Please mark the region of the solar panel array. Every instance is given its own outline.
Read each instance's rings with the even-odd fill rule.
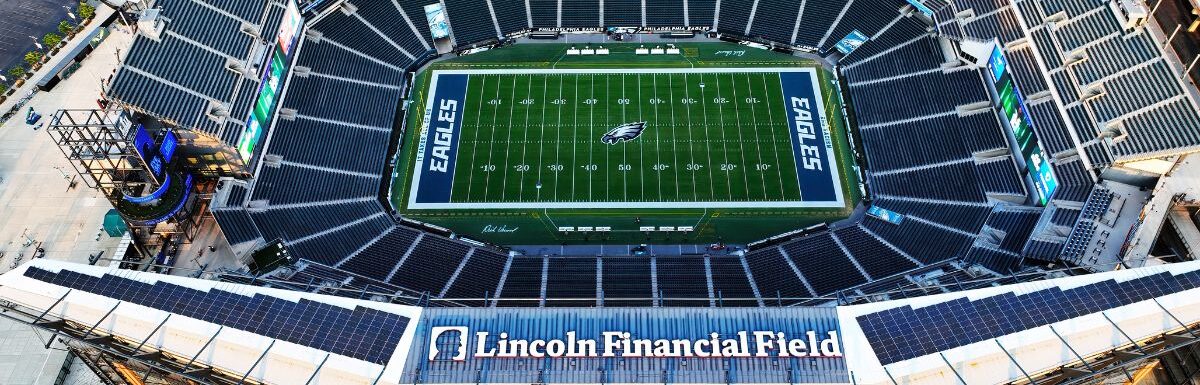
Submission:
[[[104,296],[248,332],[382,365],[386,364],[397,346],[410,319],[393,313],[362,307],[350,309],[305,299],[297,302],[260,294],[249,296],[215,289],[204,291],[162,282],[151,284],[107,274],[100,277],[68,271],[54,272],[29,266],[23,275],[27,277],[60,286]]]
[[[885,365],[939,352],[1069,319],[1182,291],[1200,287],[1200,270],[1177,275],[1165,272],[1120,282],[1107,280],[1066,290],[1056,287],[1019,295],[1007,293],[975,300],[961,298],[926,307],[914,308],[908,305],[855,317],[874,350],[881,364]]]

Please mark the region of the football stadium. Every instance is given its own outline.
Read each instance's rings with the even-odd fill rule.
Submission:
[[[27,97],[0,99],[0,110],[29,108],[25,123],[6,119],[0,144],[0,215],[0,236],[16,240],[0,248],[0,344],[15,353],[0,356],[0,383],[9,384],[784,384],[1191,384],[1200,381],[1200,287],[1200,5],[1193,1],[1079,0],[105,0],[97,15],[16,88]]]

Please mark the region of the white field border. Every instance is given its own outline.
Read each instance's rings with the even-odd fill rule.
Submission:
[[[412,181],[408,193],[407,209],[415,210],[430,209],[635,209],[722,208],[839,208],[845,205],[842,180],[839,168],[825,106],[826,101],[819,84],[817,71],[809,67],[754,67],[750,68],[671,68],[621,69],[613,68],[591,69],[463,69],[433,70],[428,89],[426,108],[419,132],[417,156],[414,162]],[[830,166],[830,176],[834,186],[836,200],[816,202],[808,201],[699,201],[677,202],[483,202],[417,203],[416,198],[420,186],[421,170],[424,166],[424,152],[433,109],[435,92],[440,75],[505,75],[528,74],[628,74],[632,72],[646,74],[721,73],[768,73],[801,72],[809,73],[814,95],[820,99],[817,104],[826,141],[825,145]],[[793,141],[795,134],[788,123],[784,122]],[[456,171],[459,169],[455,155]]]

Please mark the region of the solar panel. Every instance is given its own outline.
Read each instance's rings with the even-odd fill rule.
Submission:
[[[24,275],[37,280],[145,306],[225,326],[382,365],[386,363],[397,346],[409,319],[392,313],[363,307],[349,309],[305,299],[296,302],[260,294],[251,297],[215,289],[205,292],[159,281],[152,285],[112,275],[97,277],[63,270],[59,274],[29,266]]]
[[[959,298],[935,305],[918,308],[904,306],[858,316],[857,320],[881,363],[885,365],[938,352],[1069,319],[1182,291],[1200,287],[1200,271],[1176,275],[1166,272],[1120,282],[1108,280],[1070,289],[1051,288],[1020,295],[1007,293],[974,300]]]

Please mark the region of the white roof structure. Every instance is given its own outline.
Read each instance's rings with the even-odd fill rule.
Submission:
[[[145,350],[157,350],[182,362],[194,360],[195,367],[210,367],[236,377],[244,376],[258,382],[281,384],[302,384],[310,382],[316,384],[395,384],[385,379],[397,379],[405,364],[407,349],[396,349],[411,345],[422,308],[276,289],[44,260],[35,260],[0,276],[0,299],[20,305],[34,313],[44,311],[43,320],[64,320],[85,329],[94,327],[93,336],[112,336],[116,340],[134,346],[145,343]],[[296,303],[320,303],[335,311],[360,312],[366,309],[377,310],[404,322],[397,342],[379,352],[387,359],[384,365],[310,346],[325,343],[363,344],[348,333],[353,333],[346,321],[323,330],[311,326],[272,337],[163,310],[88,291],[108,290],[99,285],[84,289],[72,289],[27,276],[27,271],[34,268],[52,273],[73,272],[96,278],[108,275],[146,284],[171,284],[195,291],[201,295],[223,292],[244,297],[247,302],[268,297]],[[280,328],[301,324],[300,318],[318,313],[310,306],[306,314],[280,314],[276,317],[253,317],[264,323],[270,321]],[[226,297],[226,302],[212,308],[216,311],[228,311],[234,307]],[[168,291],[142,293],[154,297],[173,295]],[[317,341],[298,339],[301,333],[312,333]],[[322,318],[319,313],[314,320],[333,320],[332,316]],[[138,301],[157,301],[143,297]]]
[[[1068,366],[1087,372],[1090,365],[1079,362],[1113,358],[1114,350],[1131,351],[1130,358],[1154,352],[1149,341],[1170,333],[1178,333],[1187,338],[1176,341],[1190,342],[1191,334],[1185,327],[1194,327],[1200,319],[1200,262],[1181,263],[1087,275],[876,303],[839,307],[838,311],[848,367],[855,384],[942,384],[962,382],[970,384],[995,384],[1036,379]],[[885,330],[870,331],[882,324],[866,319],[871,314],[887,313],[902,321],[883,324]],[[896,338],[896,343],[885,343],[877,337],[883,335]],[[948,349],[921,349],[931,343]],[[928,328],[914,321],[923,318]]]
[[[3,315],[45,325],[67,325],[62,329],[76,339],[110,342],[124,346],[123,351],[159,352],[178,363],[188,363],[180,372],[212,370],[226,376],[273,384],[396,384],[409,382],[418,368],[436,366],[442,375],[421,381],[453,383],[476,377],[477,365],[436,362],[428,352],[434,339],[429,326],[478,319],[496,332],[524,330],[535,324],[550,334],[566,333],[551,309],[525,317],[504,317],[498,309],[432,309],[44,260],[35,260],[0,276],[0,299],[7,310]],[[1191,330],[1200,320],[1200,261],[1165,265],[836,308],[837,324],[848,382],[856,384],[992,384],[1057,379],[1099,372],[1197,341]],[[660,312],[666,318],[673,309],[602,309],[618,318],[622,312]],[[796,308],[756,309],[756,314],[768,312],[784,318]],[[503,364],[486,364],[496,378],[506,378]],[[606,321],[600,331],[630,326]],[[562,381],[590,382],[591,375],[580,375]],[[765,373],[749,382],[774,381]],[[699,319],[693,328],[711,327]],[[532,368],[514,369],[526,373]]]

